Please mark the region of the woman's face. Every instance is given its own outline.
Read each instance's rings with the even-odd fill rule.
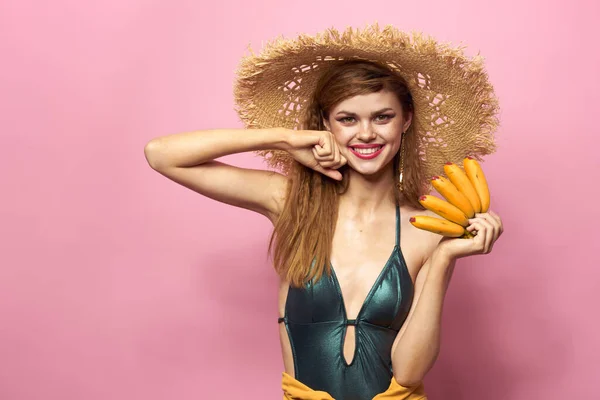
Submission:
[[[387,91],[382,91],[363,95],[359,95],[345,100],[336,105],[331,111],[328,120],[324,120],[324,124],[334,136],[340,148],[340,152],[346,157],[348,165],[356,171],[364,175],[371,175],[380,171],[393,160],[400,147],[402,133],[410,126],[412,115],[403,116],[401,104],[394,93]]]

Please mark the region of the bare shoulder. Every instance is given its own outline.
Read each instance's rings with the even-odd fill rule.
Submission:
[[[410,223],[409,219],[414,216],[423,215],[435,217],[440,217],[429,210],[419,209],[409,205],[404,205],[401,207],[402,219],[402,228],[401,244],[402,250],[412,276],[415,278],[421,268],[429,258],[441,240],[443,236],[431,232],[416,228]]]

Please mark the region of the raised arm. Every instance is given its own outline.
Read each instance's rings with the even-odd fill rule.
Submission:
[[[398,334],[392,348],[392,361],[395,379],[403,386],[414,386],[419,384],[434,364],[439,354],[440,346],[442,311],[444,300],[457,260],[461,258],[475,255],[488,254],[503,231],[503,226],[500,217],[489,209],[487,213],[477,213],[474,218],[469,219],[468,231],[476,234],[472,239],[451,238],[445,237],[440,240],[433,235],[432,241],[428,241],[428,247],[426,259],[416,278],[413,304],[404,325]],[[435,248],[431,251],[434,244]]]
[[[287,178],[279,173],[270,171],[235,167],[215,160],[220,157],[231,154],[266,149],[287,149],[286,140],[289,134],[288,130],[276,128],[274,129],[222,129],[187,132],[158,137],[147,143],[144,150],[146,159],[151,167],[164,176],[200,194],[224,203],[254,211],[264,215],[273,222],[278,216],[284,201],[287,182]]]

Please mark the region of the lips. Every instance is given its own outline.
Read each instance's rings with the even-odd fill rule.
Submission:
[[[382,150],[386,145],[374,144],[369,145],[361,145],[349,146],[352,153],[359,158],[364,159],[372,159],[376,157],[381,154]]]

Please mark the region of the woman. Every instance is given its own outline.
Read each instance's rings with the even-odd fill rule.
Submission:
[[[475,235],[474,239],[448,238],[413,227],[408,220],[415,215],[435,215],[422,207],[417,198],[430,190],[429,177],[441,173],[444,161],[460,162],[465,155],[480,156],[494,152],[492,133],[496,127],[497,104],[479,59],[467,60],[458,49],[451,49],[416,35],[412,37],[389,26],[381,31],[376,25],[361,31],[328,31],[313,38],[303,36],[293,41],[279,40],[266,46],[261,55],[248,57],[242,63],[235,89],[238,111],[247,129],[223,129],[184,133],[156,138],[148,143],[144,151],[150,165],[161,174],[209,198],[264,214],[273,224],[274,265],[281,279],[279,302],[281,343],[285,370],[282,383],[285,399],[426,399],[421,381],[433,365],[439,351],[442,303],[457,259],[489,252],[502,232],[501,218],[492,211],[475,215],[467,230]],[[256,150],[282,173],[240,168],[215,161],[220,156]]]

